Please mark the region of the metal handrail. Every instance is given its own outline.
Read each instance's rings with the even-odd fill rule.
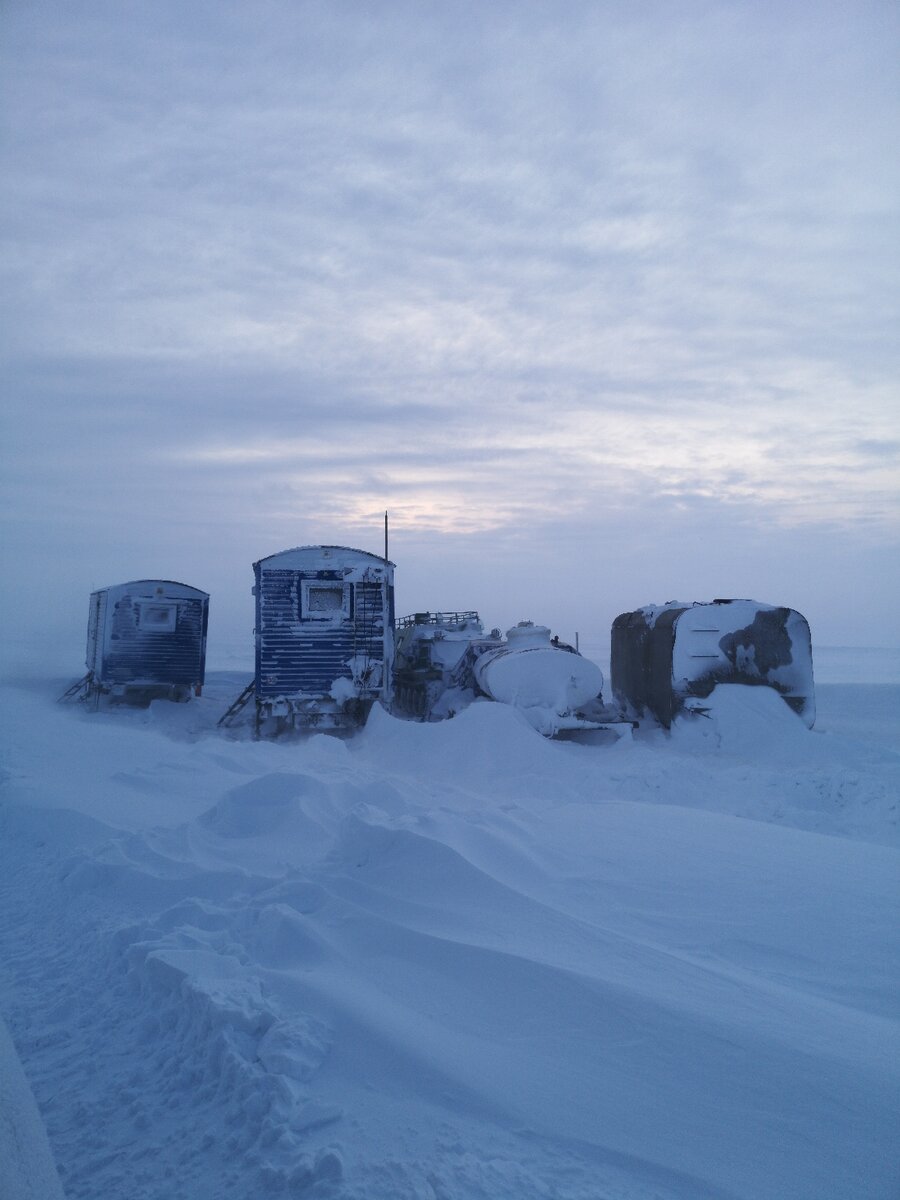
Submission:
[[[479,612],[472,610],[466,611],[442,612],[430,612],[416,613],[400,618],[396,622],[396,628],[403,629],[418,625],[457,625],[472,621],[480,622]]]

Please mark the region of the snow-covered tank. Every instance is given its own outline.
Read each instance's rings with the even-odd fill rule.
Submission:
[[[393,641],[394,563],[366,551],[340,546],[319,545],[295,548],[263,558],[254,564],[256,609],[256,668],[254,684],[257,730],[269,722],[273,733],[285,728],[352,728],[363,723],[373,701],[389,690]]]
[[[564,730],[599,727],[608,724],[611,715],[602,709],[601,692],[604,679],[599,667],[558,638],[551,638],[550,629],[525,620],[508,631],[505,641],[496,629],[486,636],[478,614],[471,610],[463,612],[416,613],[397,622],[392,711],[397,715],[432,721],[450,717],[477,698],[486,698],[518,708],[539,731],[550,737]]]
[[[619,615],[613,623],[611,638],[611,681],[614,698],[628,715],[651,714],[666,728],[692,698],[706,698],[719,683],[771,687],[811,728],[815,719],[815,706],[810,629],[805,618],[795,610],[744,599],[718,599],[711,602],[677,603],[646,607]]]
[[[494,700],[511,705],[524,712],[535,727],[551,736],[561,730],[596,727],[596,721],[586,709],[600,699],[604,677],[598,666],[558,639],[552,639],[549,628],[525,620],[507,631],[506,642],[483,651],[474,664],[475,680],[483,693]]]
[[[148,578],[103,588],[90,594],[86,652],[87,675],[65,693],[64,699],[88,698],[98,702],[101,696],[145,705],[155,698],[186,700],[193,693],[199,695],[204,680],[209,594],[180,582]]]

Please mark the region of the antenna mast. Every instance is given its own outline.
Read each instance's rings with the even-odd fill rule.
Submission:
[[[389,536],[388,513],[386,509],[384,516],[384,560],[386,564],[389,559],[388,551],[389,545]]]

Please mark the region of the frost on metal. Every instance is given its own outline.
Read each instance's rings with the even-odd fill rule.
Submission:
[[[771,687],[811,728],[815,719],[815,706],[810,632],[806,619],[795,610],[742,599],[719,599],[710,603],[674,604],[647,607],[619,615],[613,623],[611,646],[611,681],[615,698],[623,708],[639,717],[648,711],[666,728],[690,698],[706,698],[719,683]]]
[[[596,715],[588,710],[601,698],[603,675],[598,666],[569,647],[552,643],[550,628],[525,621],[508,630],[505,643],[486,651],[475,663],[475,678],[483,693],[500,702],[512,705],[522,711],[536,729],[549,737],[564,729],[588,728],[596,723]]]
[[[166,580],[138,580],[97,590],[90,597],[87,634],[85,692],[98,700],[101,695],[141,702],[160,697],[182,700],[199,691],[204,682],[209,594],[182,583]]]
[[[476,699],[473,664],[480,652],[499,644],[497,631],[486,637],[478,612],[473,610],[420,612],[402,618],[397,622],[393,676],[393,695],[391,709],[396,715],[422,720],[440,720],[455,714]]]
[[[391,690],[389,669],[393,650],[393,563],[365,551],[339,546],[306,546],[274,554],[255,563],[256,643],[255,699],[258,728],[269,721],[272,733],[291,727],[351,728],[363,722],[374,699]]]
[[[526,620],[508,630],[505,641],[495,629],[486,637],[477,611],[416,613],[399,621],[394,669],[395,687],[393,711],[398,715],[432,721],[452,716],[479,697],[510,705],[520,711],[539,732],[551,737],[563,730],[605,727],[610,715],[603,710],[601,695],[603,677],[599,667],[556,638],[552,640],[550,629]]]

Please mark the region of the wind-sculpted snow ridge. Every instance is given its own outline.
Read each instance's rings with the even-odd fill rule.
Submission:
[[[268,1195],[363,1200],[643,1200],[890,1198],[897,1194],[892,1119],[900,1098],[896,802],[900,755],[839,734],[811,735],[779,700],[722,690],[704,715],[628,744],[548,744],[510,709],[478,703],[444,726],[397,722],[378,709],[354,742],[319,737],[274,745],[227,739],[203,726],[203,709],[169,707],[165,714],[99,714],[95,723],[19,694],[1,818],[3,1007],[43,1116],[69,1200],[247,1200]]]

